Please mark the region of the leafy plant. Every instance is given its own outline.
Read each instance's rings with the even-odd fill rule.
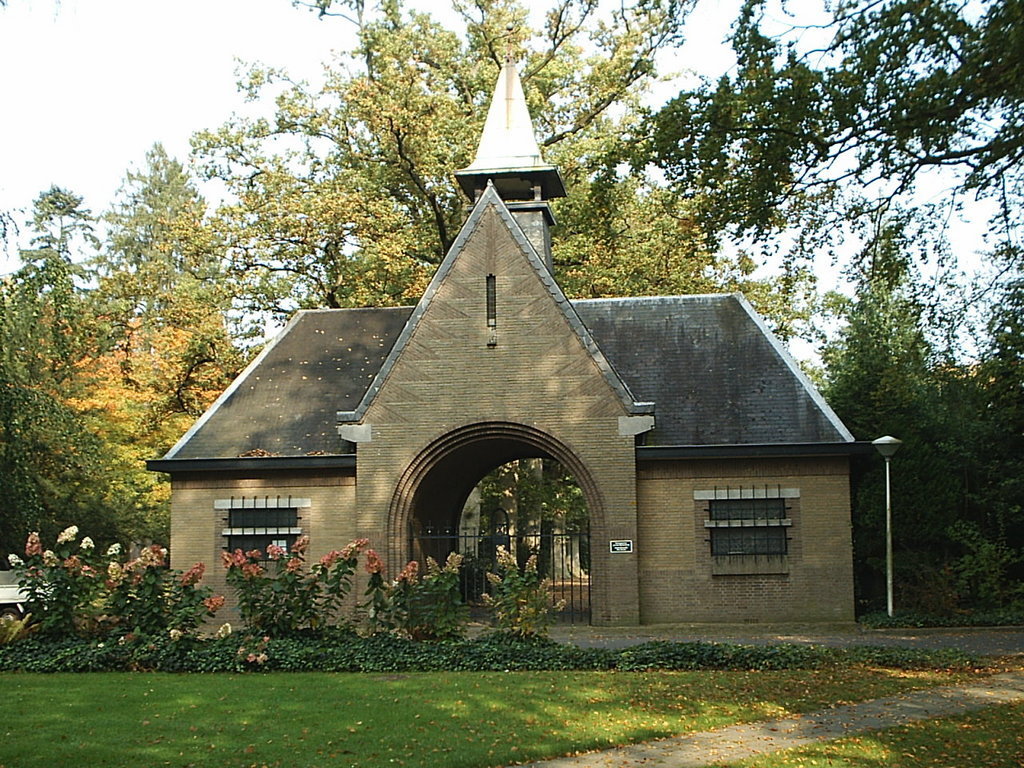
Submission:
[[[308,536],[301,536],[288,552],[279,546],[269,545],[265,558],[261,550],[222,552],[222,562],[227,571],[227,581],[236,590],[240,611],[250,631],[263,635],[280,637],[304,630],[321,628],[338,617],[344,600],[350,591],[359,553],[367,546],[369,540],[361,539],[352,542],[341,550],[332,550],[307,570],[305,557],[309,541]]]
[[[167,550],[157,545],[153,545],[143,551],[140,557],[123,564],[113,560],[107,566],[107,586],[110,591],[105,604],[121,629],[138,635],[153,636],[169,633],[176,637],[195,631],[206,617],[212,617],[225,601],[223,596],[214,595],[210,589],[199,585],[205,571],[204,563],[197,563],[184,573],[172,572],[166,566]]]
[[[564,600],[556,605],[552,604],[550,595],[551,581],[541,577],[538,570],[536,554],[531,556],[521,570],[518,565],[515,556],[504,547],[499,547],[496,556],[499,574],[488,573],[487,577],[492,586],[491,593],[484,596],[484,600],[493,612],[495,624],[498,628],[522,636],[545,636],[553,618],[553,611],[564,607]]]
[[[98,568],[94,542],[87,536],[78,541],[78,526],[70,526],[59,534],[52,550],[44,550],[38,532],[30,533],[26,541],[24,561],[13,561],[20,574],[19,585],[28,596],[26,601],[29,611],[33,614],[40,633],[45,635],[90,634],[96,631],[101,607],[99,598],[104,585]]]

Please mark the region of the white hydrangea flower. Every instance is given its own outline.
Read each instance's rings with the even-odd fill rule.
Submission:
[[[83,550],[89,551],[95,548],[95,545],[93,541],[90,537],[86,536],[82,540],[79,547]]]
[[[76,539],[79,531],[78,526],[72,525],[61,532],[57,538],[57,544],[72,542]]]
[[[226,638],[232,634],[232,628],[230,623],[225,623],[216,631],[216,637],[220,639]]]
[[[17,554],[11,553],[8,557],[8,561],[12,568],[19,568],[24,566],[24,562]]]
[[[121,554],[121,547],[120,543],[115,542],[109,546],[106,552],[106,557],[112,557]]]

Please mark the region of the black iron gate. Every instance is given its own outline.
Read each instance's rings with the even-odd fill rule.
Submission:
[[[504,547],[514,554],[521,568],[530,556],[537,555],[538,570],[550,580],[552,606],[560,606],[555,615],[558,621],[564,623],[590,623],[590,559],[589,532],[555,532],[475,534],[460,533],[457,529],[427,528],[412,538],[414,557],[425,560],[428,555],[442,565],[450,553],[457,552],[464,556],[461,574],[462,595],[474,618],[483,618],[485,614],[482,597],[491,588],[486,573],[497,573],[496,555],[499,547]]]

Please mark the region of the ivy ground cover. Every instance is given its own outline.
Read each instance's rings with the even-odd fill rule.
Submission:
[[[0,674],[4,692],[0,768],[32,768],[57,765],[120,766],[358,766],[362,768],[439,765],[470,768],[503,765],[814,710],[836,702],[856,701],[965,679],[971,672],[906,671],[853,668],[842,669],[742,672],[565,672],[350,674],[295,673],[180,675],[152,673]]]

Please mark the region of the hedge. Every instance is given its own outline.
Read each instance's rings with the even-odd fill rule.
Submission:
[[[340,631],[327,631],[274,639],[236,635],[220,638],[136,638],[125,642],[31,636],[0,647],[0,672],[35,672],[152,671],[187,673],[283,671],[369,672],[548,670],[766,670],[805,669],[845,665],[863,665],[901,669],[962,669],[977,666],[976,658],[957,650],[930,651],[902,648],[863,646],[844,648],[791,644],[750,645],[702,642],[650,642],[623,649],[581,648],[538,637],[527,637],[495,632],[471,639],[426,643],[388,635],[365,637]]]

